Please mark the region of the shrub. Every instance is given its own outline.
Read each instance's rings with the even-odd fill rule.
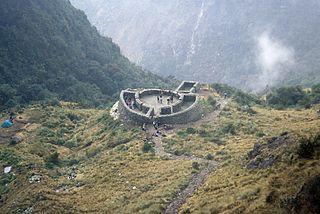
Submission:
[[[0,185],[3,186],[4,186],[9,183],[15,179],[14,175],[11,173],[5,173],[7,174],[2,174],[0,177]]]
[[[192,168],[196,170],[199,170],[200,166],[198,162],[192,162]]]
[[[9,145],[13,145],[12,146],[17,144],[21,142],[21,139],[17,137],[11,137],[9,143]]]
[[[0,160],[1,162],[7,164],[5,165],[9,165],[18,164],[20,160],[16,155],[14,152],[14,151],[8,149],[4,149],[6,150],[0,151]]]
[[[149,152],[153,151],[153,148],[151,144],[147,142],[146,142],[143,144],[142,151],[146,153]]]
[[[320,147],[320,135],[317,135],[316,137],[308,139],[301,139],[299,145],[297,152],[298,155],[303,158],[312,158],[315,151],[315,149]]]
[[[51,154],[46,158],[45,163],[47,168],[51,169],[56,165],[58,165],[60,161],[59,158],[59,153],[57,152],[55,152]]]
[[[50,140],[50,143],[57,145],[64,145],[65,144],[65,140],[60,138],[54,140],[51,142]]]
[[[58,127],[59,123],[58,121],[54,120],[47,120],[49,121],[45,121],[43,124],[44,126],[50,129]],[[39,130],[42,131],[49,132],[47,130]]]
[[[55,136],[55,132],[46,127],[41,128],[38,132],[38,134],[42,137],[53,137]]]
[[[184,154],[184,151],[180,150],[177,149],[176,151],[175,149],[173,153],[175,154],[173,155],[180,156]]]
[[[178,131],[177,134],[178,136],[182,138],[186,138],[188,135],[189,134],[185,131],[181,130],[182,131]]]
[[[64,146],[70,149],[77,147],[77,145],[75,141],[69,140],[71,141],[67,141],[65,144],[64,142]]]
[[[205,137],[209,137],[210,135],[210,133],[204,129],[199,129],[198,132],[199,136],[203,138]]]
[[[69,159],[67,163],[69,167],[70,166],[77,165],[79,162],[79,160],[75,159]]]
[[[211,154],[207,154],[206,159],[209,160],[213,160],[213,155]]]
[[[66,116],[72,121],[78,121],[82,119],[77,115],[73,113],[69,112],[68,112]]]
[[[236,128],[234,124],[230,123],[228,124],[227,124],[221,127],[221,129],[222,133],[226,134],[230,133],[229,134],[235,135],[236,133]]]
[[[306,95],[301,86],[295,86],[291,87],[285,87],[279,88],[274,91],[273,92],[268,94],[266,98],[267,100],[267,104],[271,105],[272,106],[289,107],[297,105],[298,103],[303,101],[305,99]]]
[[[56,97],[53,97],[53,98],[46,100],[46,105],[58,107],[61,107],[61,105],[59,101]]]
[[[189,126],[186,130],[186,133],[191,134],[195,134],[196,132],[196,130],[194,128],[190,127]]]
[[[238,104],[243,105],[251,105],[253,103],[259,104],[261,103],[259,99],[255,96],[251,94],[246,93],[240,90],[239,91],[238,89],[234,95],[234,99]]]
[[[99,154],[102,150],[102,148],[100,147],[96,147],[98,148],[91,148],[91,149],[86,151],[86,155],[88,158],[92,158]]]
[[[207,100],[208,104],[212,110],[213,109],[216,107],[217,101],[211,96],[209,96]]]
[[[257,131],[256,134],[257,137],[262,137],[266,135],[261,131]]]

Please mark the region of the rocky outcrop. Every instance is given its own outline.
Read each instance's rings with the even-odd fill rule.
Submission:
[[[278,159],[277,153],[275,152],[271,152],[277,149],[283,145],[290,144],[296,141],[296,138],[292,135],[287,132],[283,132],[283,133],[276,137],[272,137],[261,141],[254,144],[254,146],[252,150],[248,152],[247,156],[248,162],[246,167],[249,169],[266,168],[267,168],[273,165]]]

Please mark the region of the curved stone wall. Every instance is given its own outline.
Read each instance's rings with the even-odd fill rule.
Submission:
[[[182,111],[176,112],[178,113],[173,113],[169,115],[160,115],[156,120],[163,124],[176,124],[174,123],[181,124],[191,122],[201,119],[201,117],[203,113],[203,109],[199,101],[199,97],[197,96],[195,101],[191,106],[186,109]]]
[[[150,123],[150,117],[152,117],[153,108],[149,111],[150,108],[149,108],[147,113],[146,114],[141,112],[136,111],[129,108],[125,101],[124,96],[128,94],[126,93],[129,91],[122,91],[120,95],[120,100],[118,106],[119,116],[122,120],[127,121],[131,123]],[[147,109],[147,107],[144,108]],[[149,115],[147,114],[149,113]]]
[[[203,112],[203,109],[199,100],[199,95],[192,93],[179,93],[176,91],[163,90],[164,96],[170,96],[171,93],[177,98],[176,102],[170,105],[165,105],[160,108],[160,112],[155,115],[155,107],[143,102],[141,99],[144,96],[149,95],[159,96],[161,89],[145,89],[141,91],[135,90],[125,90],[121,92],[120,96],[120,100],[118,108],[120,117],[123,120],[127,122],[140,124],[143,123],[151,123],[155,121],[165,124],[186,123],[194,121],[200,119]],[[131,109],[127,104],[125,100],[129,98],[134,101],[134,109]],[[199,87],[196,82],[192,87]],[[183,106],[187,103],[191,105],[189,106]],[[187,109],[182,109],[184,107]]]

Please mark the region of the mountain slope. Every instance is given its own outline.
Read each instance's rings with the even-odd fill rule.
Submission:
[[[249,0],[243,1],[238,0],[234,1],[203,0],[199,1],[163,0],[165,1],[139,0],[126,1],[122,0],[71,0],[75,6],[85,11],[89,19],[104,35],[108,35],[116,41],[124,51],[126,56],[156,73],[167,75],[173,74],[179,78],[194,79],[206,82],[224,82],[241,88],[259,90],[270,84],[275,86],[287,84],[292,85],[298,84],[309,85],[320,81],[320,75],[319,68],[320,49],[319,32],[320,16],[319,12],[320,4],[315,0],[304,2],[296,0],[292,1],[253,1]]]
[[[61,99],[80,102],[90,105],[97,105],[105,102],[125,87],[135,87],[141,84],[163,84],[163,80],[145,72],[140,68],[130,63],[126,58],[121,55],[119,47],[113,43],[111,39],[100,36],[95,27],[91,26],[84,13],[76,9],[67,0],[28,0],[24,1],[14,0],[6,0],[1,2],[0,7],[0,90],[1,97],[0,104],[9,106],[18,103],[57,97]]]
[[[25,108],[17,116],[14,126],[0,131],[0,167],[12,166],[11,173],[0,173],[0,213],[165,213],[168,206],[179,198],[190,185],[198,186],[197,190],[193,189],[187,196],[187,200],[180,205],[179,213],[317,213],[319,197],[320,151],[320,118],[315,110],[320,108],[319,103],[310,109],[296,108],[278,110],[251,103],[251,107],[240,105],[235,97],[228,99],[218,96],[217,92],[207,88],[202,94],[203,104],[210,107],[202,119],[194,123],[175,125],[169,130],[163,126],[159,127],[161,136],[150,136],[155,131],[151,124],[147,126],[147,132],[113,119],[105,109],[86,109],[73,103],[62,102],[60,106],[32,105]],[[225,102],[227,106],[210,104],[213,100]],[[1,113],[0,120],[4,120],[7,115]],[[317,179],[314,186],[308,180]],[[212,172],[212,163],[218,163]],[[201,176],[203,181],[194,181]],[[201,173],[207,169],[205,176]]]

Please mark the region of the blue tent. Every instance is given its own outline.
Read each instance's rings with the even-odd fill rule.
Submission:
[[[12,126],[13,124],[14,123],[10,120],[6,120],[2,123],[1,127],[4,128],[8,128]]]

